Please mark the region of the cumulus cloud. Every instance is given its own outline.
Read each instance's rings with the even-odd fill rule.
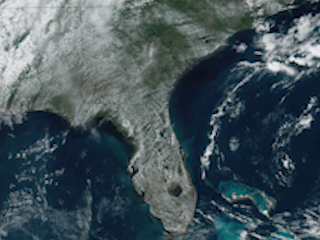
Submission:
[[[288,75],[293,76],[297,73],[296,72],[295,68],[294,68],[282,63],[274,61],[267,63],[267,69],[275,73],[279,72],[283,72],[287,74]]]
[[[318,68],[318,63],[317,59],[320,58],[320,45],[317,39],[319,34],[320,18],[319,14],[313,16],[309,14],[296,19],[293,21],[293,25],[286,34],[280,33],[268,33],[268,32],[273,24],[272,21],[263,23],[258,26],[256,32],[262,34],[256,43],[263,48],[263,59],[266,63],[267,69],[273,73],[282,72],[290,76],[294,76],[298,74],[300,70],[294,66],[296,65],[311,68]]]

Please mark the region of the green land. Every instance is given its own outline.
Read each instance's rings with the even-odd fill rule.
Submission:
[[[168,110],[168,102],[169,94],[182,72],[223,45],[230,36],[240,30],[251,28],[266,16],[287,8],[285,0],[200,0],[196,1],[184,0],[134,0],[105,1],[95,0],[74,0],[21,1],[13,0],[0,5],[0,40],[0,72],[2,80],[0,84],[0,111],[18,113],[30,110],[49,110],[68,119],[73,126],[83,125],[97,116],[109,118],[118,129],[134,142],[136,149],[128,167],[128,172],[133,173],[132,181],[137,192],[143,195],[152,215],[160,219],[167,232],[174,235],[185,233],[193,217],[197,199],[197,194],[185,165],[178,141],[171,127]]]

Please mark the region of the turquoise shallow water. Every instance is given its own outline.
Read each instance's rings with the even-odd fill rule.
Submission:
[[[320,216],[319,183],[320,157],[317,144],[320,140],[319,101],[320,97],[319,70],[319,58],[316,53],[319,46],[320,26],[320,3],[305,3],[293,10],[285,11],[269,17],[255,29],[238,32],[228,40],[227,45],[193,67],[181,77],[170,99],[170,116],[174,130],[181,144],[188,154],[186,161],[199,195],[199,200],[189,239],[251,239],[317,239],[315,232],[320,226],[317,220]],[[236,201],[230,201],[233,195],[247,195],[247,197]]]
[[[238,198],[239,200],[249,198],[261,213],[264,214],[268,215],[268,214],[271,210],[272,209],[276,207],[276,202],[278,202],[274,198],[269,196],[262,191],[256,188],[251,187],[242,183],[233,181],[221,181],[219,184],[219,189],[222,196],[227,198],[231,201],[236,202]]]
[[[110,122],[98,119],[83,128],[74,129],[69,127],[68,123],[58,116],[44,112],[25,113],[22,117],[12,116],[0,116],[0,156],[1,204],[2,215],[0,219],[2,225],[0,233],[2,239],[18,240],[27,239],[117,239],[129,240],[163,239],[163,228],[160,222],[150,216],[148,207],[136,193],[126,170],[129,160],[133,152],[133,145],[121,135]]]
[[[179,140],[188,154],[186,161],[199,195],[197,208],[189,234],[180,238],[201,240],[268,239],[299,239],[312,240],[318,238],[320,211],[319,180],[320,158],[319,153],[320,131],[319,112],[320,87],[319,58],[315,55],[319,43],[320,29],[319,4],[307,4],[298,9],[280,13],[267,19],[261,30],[248,30],[237,33],[229,40],[228,45],[197,65],[183,76],[172,96],[170,103],[171,120]],[[148,208],[134,190],[126,170],[132,151],[132,145],[118,133],[110,123],[98,119],[84,128],[74,129],[58,116],[43,111],[24,115],[1,115],[0,150],[1,205],[0,232],[1,239],[154,239],[163,239],[163,229],[159,221],[149,215]],[[251,200],[243,199],[232,202],[224,198],[240,193],[250,196]],[[270,211],[270,217],[265,214],[267,199],[276,202],[276,208]],[[311,52],[307,49],[311,46],[316,46]],[[303,60],[308,60],[308,64],[303,65]]]
[[[244,224],[240,222],[236,221],[232,221],[226,216],[222,214],[216,217],[214,226],[217,232],[217,239],[220,240],[228,240],[230,239],[239,240],[243,239],[244,229]]]

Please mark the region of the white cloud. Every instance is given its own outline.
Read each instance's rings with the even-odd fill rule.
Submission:
[[[296,131],[296,135],[298,135],[302,133],[304,129],[310,129],[311,127],[311,122],[314,121],[314,117],[310,114],[306,115],[304,115],[300,116],[298,122],[297,122],[295,127]]]
[[[286,65],[282,63],[274,61],[267,63],[267,69],[275,73],[279,72],[283,72],[287,74],[288,75],[292,76],[296,75],[297,71],[292,67]]]
[[[226,93],[225,98],[221,100],[221,104],[214,109],[216,111],[211,117],[210,122],[210,126],[212,126],[212,130],[208,137],[210,141],[205,150],[203,154],[200,158],[201,166],[201,178],[205,180],[206,174],[206,170],[209,170],[211,162],[210,161],[210,156],[215,154],[219,162],[219,159],[224,159],[224,154],[220,150],[219,146],[216,141],[216,139],[221,129],[221,123],[220,118],[228,114],[231,120],[233,118],[239,117],[241,113],[245,108],[245,104],[237,99],[236,100],[236,95],[237,91],[250,81],[255,74],[261,70],[261,64],[257,63],[251,63],[246,61],[242,61],[233,69],[230,70],[231,73],[240,74],[246,75],[241,81],[234,85],[230,87]],[[248,68],[254,70],[249,73],[245,73]]]
[[[318,62],[316,58],[320,58],[320,44],[317,42],[319,34],[320,18],[320,14],[313,16],[309,14],[296,19],[293,26],[288,30],[287,34],[277,33],[266,33],[269,31],[271,23],[265,22],[259,25],[256,29],[257,32],[263,33],[257,42],[257,44],[263,48],[263,58],[266,63],[269,70],[275,72],[282,71],[292,76],[296,74],[298,70],[295,70],[290,64],[294,63],[300,66],[313,67],[317,67]]]
[[[234,46],[234,50],[235,49],[237,53],[243,53],[247,50],[248,46],[247,47],[246,43],[242,42],[239,44]]]
[[[236,136],[232,136],[234,137],[231,137],[229,141],[229,145],[230,151],[234,152],[237,151],[240,146],[240,142],[238,138]]]
[[[310,13],[309,15],[300,17],[298,20],[297,24],[296,22],[296,27],[294,27],[289,30],[289,34],[292,34],[294,30],[295,37],[300,41],[304,41],[313,30],[314,28],[315,27],[311,26],[312,16]]]

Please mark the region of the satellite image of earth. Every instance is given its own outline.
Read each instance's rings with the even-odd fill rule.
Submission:
[[[230,240],[320,240],[320,111],[320,3],[316,1],[264,0],[0,0],[0,239],[7,240]]]

